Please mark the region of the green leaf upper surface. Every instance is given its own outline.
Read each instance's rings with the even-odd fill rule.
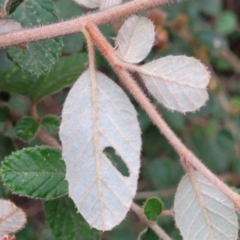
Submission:
[[[16,193],[20,195],[38,198],[42,198],[49,199],[58,197],[63,195],[67,193],[68,189],[67,181],[65,179],[65,166],[64,162],[61,157],[61,151],[47,147],[36,147],[34,148],[28,148],[20,150],[5,158],[1,166],[1,176],[4,183],[11,190]]]
[[[78,213],[71,199],[67,197],[63,197],[55,200],[45,202],[45,207],[47,220],[50,227],[57,240],[95,240],[99,239],[99,235],[97,231],[89,226],[85,221],[82,216]]]
[[[34,43],[30,43],[27,47],[27,49],[23,49],[18,47],[12,47],[8,48],[8,55],[12,61],[18,65],[25,71],[38,76],[48,72],[59,58],[62,48],[62,42],[58,39],[52,39],[48,40],[45,40]],[[21,23],[22,27],[31,27],[45,24],[55,22],[58,20],[55,14],[55,9],[52,0],[25,0],[16,10],[11,16],[15,20]]]
[[[9,106],[7,106],[3,104],[1,104],[0,107],[0,122],[4,122],[8,120],[10,116],[10,111],[8,107]]]
[[[163,209],[163,204],[161,200],[155,197],[154,197],[147,199],[147,200],[144,204],[143,208],[145,217],[150,221],[157,221],[158,216],[160,215]]]
[[[9,0],[8,6],[7,7],[9,14],[13,13],[19,5],[23,2],[25,1],[23,0]]]
[[[60,123],[60,119],[56,116],[52,115],[48,115],[44,117],[41,122],[42,125],[48,132],[53,133],[57,133],[59,130]]]
[[[84,71],[87,60],[87,55],[84,53],[80,54],[76,54],[66,57],[60,58],[59,62],[54,65],[50,72],[45,75],[40,76],[39,78],[30,76],[29,74],[23,72],[15,66],[8,71],[1,77],[0,86],[1,89],[7,92],[11,92],[16,93],[22,95],[29,96],[33,101],[37,101],[47,96],[57,92],[64,88],[64,87],[72,85],[77,79],[82,72]]]
[[[28,142],[34,139],[38,131],[40,126],[38,122],[37,122],[31,117],[25,117],[21,119],[17,122],[17,123],[15,127],[16,133],[17,136],[21,139]]]
[[[15,150],[14,144],[12,140],[12,139],[7,136],[2,135],[2,133],[0,133],[0,163],[4,158],[4,157],[10,154]]]
[[[148,227],[145,229],[139,234],[138,239],[139,240],[159,240],[159,238],[156,234],[151,228]]]

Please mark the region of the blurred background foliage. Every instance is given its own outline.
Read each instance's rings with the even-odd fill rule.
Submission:
[[[205,106],[195,113],[188,113],[184,115],[170,111],[154,101],[144,87],[140,78],[136,74],[135,79],[153,102],[171,127],[188,147],[215,173],[230,185],[237,188],[240,186],[240,2],[236,0],[189,0],[174,3],[142,13],[155,23],[156,38],[154,46],[146,61],[168,55],[181,55],[194,56],[207,65],[212,77],[209,86],[209,100]],[[15,62],[13,58],[24,53],[24,49],[0,50],[0,162],[13,151],[27,147],[43,144],[36,136],[39,128],[43,128],[57,138],[57,131],[63,103],[70,86],[87,65],[86,44],[83,35],[79,33],[66,36],[56,40],[58,45],[45,45],[52,51],[56,51],[52,57],[59,55],[52,63],[53,67],[50,73],[44,73],[46,65],[39,71],[29,64],[24,70],[24,57]],[[141,159],[142,165],[136,198],[136,202],[142,205],[147,197],[157,196],[162,199],[165,209],[171,209],[175,190],[178,183],[184,172],[179,162],[179,158],[165,138],[161,135],[145,113],[132,98],[137,110],[142,132],[143,145]],[[18,240],[56,240],[48,226],[42,201],[14,195],[0,183],[0,198],[9,198],[25,210],[28,216],[28,226],[16,235]],[[113,231],[104,233],[101,239],[120,240],[136,240],[139,232],[145,227],[131,211],[125,220],[117,227]],[[56,19],[63,20],[84,14],[88,10],[76,5],[72,0],[55,0]],[[174,240],[181,239],[178,231],[175,227],[172,217],[160,216],[158,222]],[[97,68],[118,82],[117,78],[101,54],[97,53]],[[101,26],[101,30],[112,44],[121,22]],[[124,166],[114,153],[109,151],[110,157],[120,171],[124,171]],[[24,25],[20,9],[21,3],[15,12],[8,16],[20,21]],[[33,120],[36,108],[39,116],[38,122],[26,123],[26,119],[21,118],[28,116]],[[46,19],[41,19],[40,23],[46,23]],[[43,119],[48,115],[55,115],[47,119]],[[58,47],[62,40],[63,48]],[[54,17],[49,17],[49,21],[53,21]],[[38,62],[40,57],[35,56]],[[38,53],[40,49],[33,50]]]

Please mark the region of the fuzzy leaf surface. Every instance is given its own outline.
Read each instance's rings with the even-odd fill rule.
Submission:
[[[69,195],[74,201],[79,211],[90,225],[95,228],[104,231],[111,229],[122,221],[129,209],[136,191],[138,177],[140,164],[140,151],[141,147],[140,128],[137,119],[137,114],[133,106],[122,89],[106,76],[99,72],[97,72],[94,78],[88,69],[79,78],[70,91],[63,108],[62,121],[60,128],[60,138],[62,142],[63,150],[63,159],[65,160],[67,172],[66,177],[69,183]],[[128,177],[122,175],[103,152],[108,147],[112,147],[125,163],[128,169],[129,175]]]
[[[178,111],[183,113],[191,111],[195,111],[205,104],[208,99],[208,94],[206,89],[210,79],[209,73],[206,68],[201,62],[196,59],[191,57],[181,56],[167,56],[143,65],[141,68],[142,70],[140,74],[144,81],[147,88],[155,98],[167,108],[171,110]]]
[[[135,15],[133,15],[125,21],[123,25],[120,29],[117,36],[116,40],[117,48],[116,52],[119,57],[126,62],[132,63],[136,63],[140,62],[147,56],[151,49],[153,45],[155,37],[154,26],[152,22],[148,18],[144,17],[140,17]]]
[[[144,204],[143,208],[144,212],[144,216],[150,221],[157,221],[158,216],[160,215],[163,209],[163,204],[161,200],[155,197],[153,197],[148,199],[147,199],[145,203]]]
[[[37,147],[33,148],[28,148],[20,150],[5,158],[1,166],[1,176],[4,184],[14,192],[20,195],[38,198],[42,198],[49,199],[58,197],[63,195],[67,193],[68,189],[67,182],[65,179],[65,166],[64,162],[61,157],[61,152],[58,150],[46,147]]]
[[[79,4],[88,8],[98,8],[100,4],[100,0],[74,0],[75,2]]]
[[[89,226],[82,216],[77,212],[73,202],[69,197],[63,197],[57,199],[45,202],[45,206],[47,221],[53,233],[57,240],[64,240],[68,239],[75,240],[99,240],[99,233],[94,229],[89,227]]]
[[[211,240],[236,240],[238,233],[238,222],[233,203],[225,195],[200,173],[192,170],[192,171],[183,177],[177,189],[174,202],[175,221],[184,239],[185,240],[202,240],[206,239]]]
[[[104,9],[119,5],[122,3],[122,0],[100,0],[100,9]]]
[[[15,206],[15,204],[7,200],[0,199],[0,237],[6,234],[13,233],[14,233],[22,229],[26,222],[26,216],[24,212],[19,208]]]
[[[41,122],[42,125],[48,132],[53,133],[57,133],[59,131],[60,121],[59,117],[52,115],[48,115],[44,117]]]
[[[24,117],[18,121],[15,127],[16,135],[21,139],[24,141],[28,142],[34,139],[38,131],[40,126],[38,122],[37,122],[31,117]]]
[[[12,47],[8,48],[8,54],[12,61],[22,68],[25,71],[29,72],[30,74],[39,76],[49,71],[59,58],[62,48],[62,44],[59,38],[55,38],[57,39],[52,39],[40,41],[33,43],[27,44],[27,49],[23,49],[18,47]],[[21,4],[11,16],[15,20],[21,23],[22,27],[32,27],[52,23],[57,21],[55,10],[52,0],[26,0]]]

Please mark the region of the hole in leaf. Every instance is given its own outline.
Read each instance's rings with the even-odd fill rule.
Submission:
[[[122,175],[127,177],[129,176],[129,172],[127,167],[125,163],[121,158],[120,156],[116,154],[114,149],[112,147],[108,147],[104,149],[104,152],[107,157],[112,163],[115,168],[116,166],[116,168]]]

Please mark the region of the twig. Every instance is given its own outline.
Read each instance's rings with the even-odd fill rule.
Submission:
[[[54,138],[47,133],[42,129],[40,129],[37,135],[37,139],[38,138],[44,143],[57,149],[62,150],[62,148],[59,142]]]
[[[142,221],[154,231],[161,239],[166,240],[171,240],[171,239],[159,225],[155,222],[148,221],[144,216],[142,208],[137,205],[138,204],[132,203],[131,208],[137,215],[141,221]]]
[[[39,27],[32,28],[6,34],[0,36],[0,48],[14,45],[18,45],[24,43],[28,43],[40,40],[52,38],[69,34],[81,32],[85,25],[89,22],[91,22],[97,25],[100,25],[115,21],[128,16],[148,9],[153,8],[159,5],[163,5],[171,2],[173,0],[134,0],[124,4],[111,8],[101,11],[96,12],[83,16],[73,19]]]
[[[232,190],[224,183],[215,176],[179,139],[160,115],[155,108],[141,90],[131,76],[126,70],[121,67],[121,62],[116,56],[113,49],[103,36],[95,25],[90,22],[86,27],[95,43],[111,65],[120,78],[120,79],[146,112],[154,123],[170,143],[181,158],[183,163],[192,166],[196,169],[202,174],[217,187],[231,199],[237,208],[240,209],[240,196]]]
[[[161,197],[165,197],[170,196],[175,194],[176,190],[175,188],[172,189],[170,189],[158,191],[153,191],[139,192],[136,194],[135,199],[146,199],[154,196]]]

